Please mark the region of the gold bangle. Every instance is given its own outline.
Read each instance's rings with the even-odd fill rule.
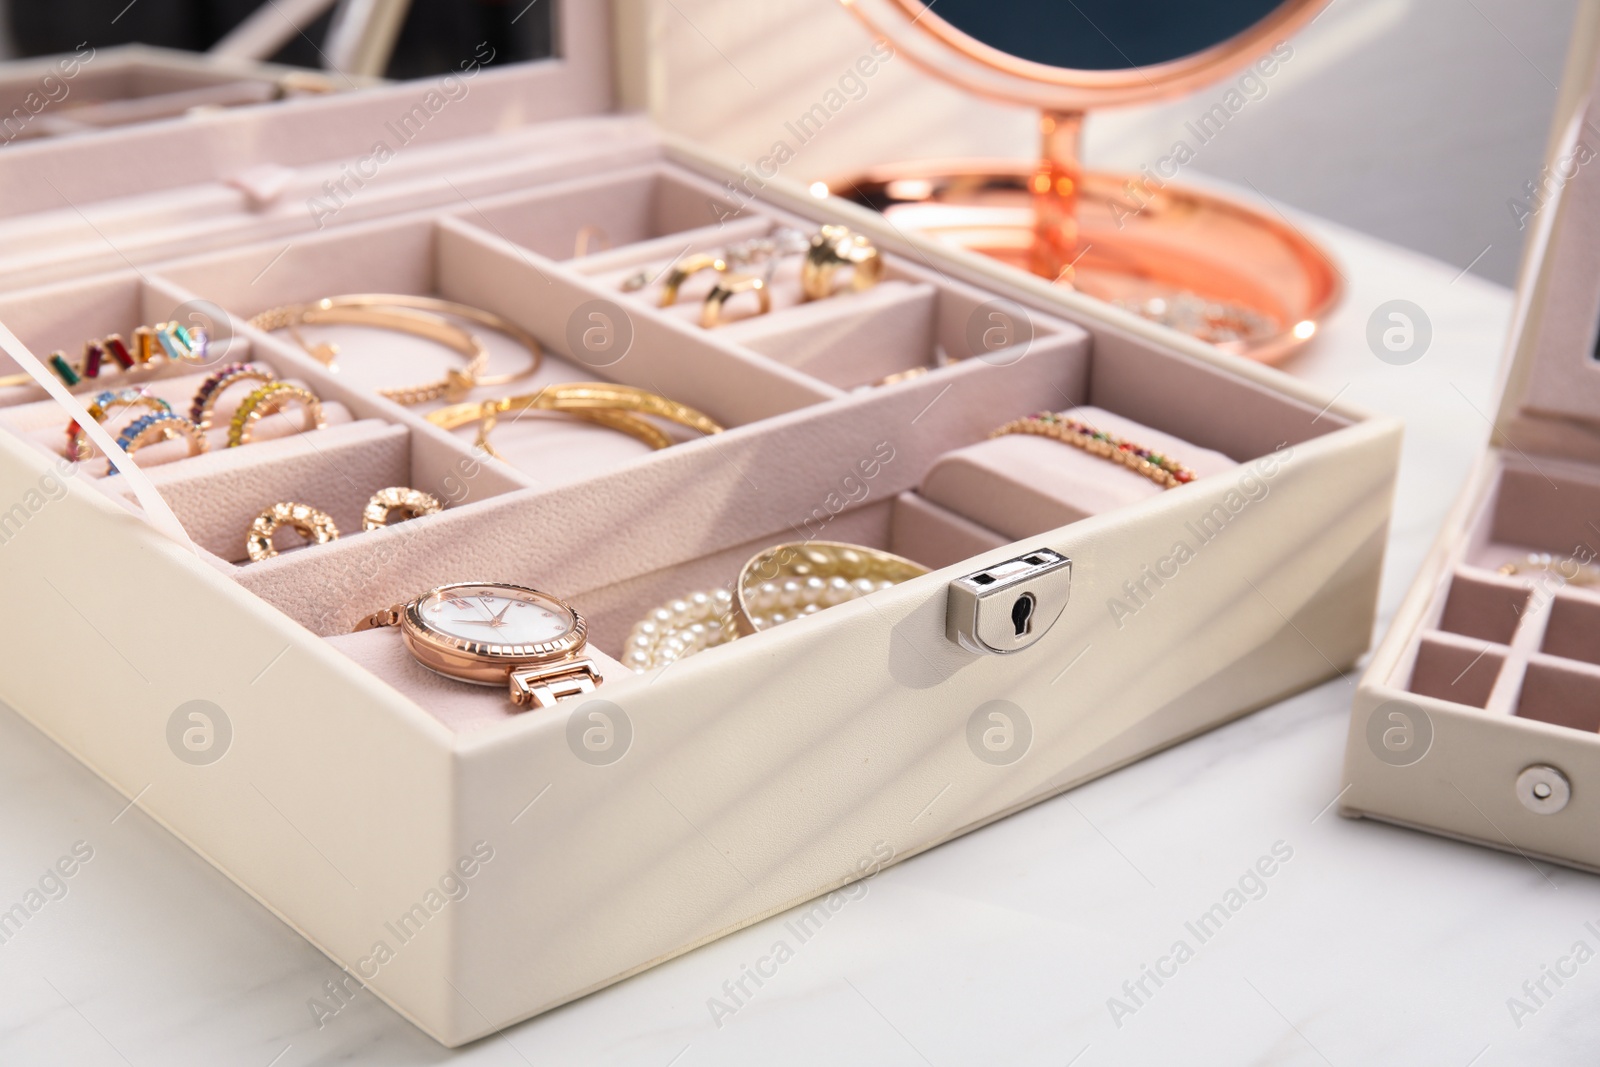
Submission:
[[[1009,422],[992,432],[990,438],[1011,434],[1028,434],[1048,437],[1124,466],[1168,490],[1194,480],[1195,473],[1172,458],[1141,447],[1110,433],[1097,430],[1085,423],[1069,417],[1064,413],[1043,412]]]
[[[368,532],[388,525],[393,512],[400,511],[402,521],[440,512],[442,508],[441,502],[431,494],[408,487],[388,487],[380,490],[372,496],[363,511],[363,530]]]
[[[130,455],[146,445],[159,440],[174,439],[181,436],[188,440],[190,457],[206,451],[209,443],[204,434],[188,420],[169,411],[160,411],[140,417],[124,428],[117,440],[117,445]],[[108,460],[107,476],[117,474],[116,466]]]
[[[262,511],[251,523],[247,537],[246,550],[250,562],[258,562],[278,555],[272,539],[275,533],[284,524],[298,531],[309,543],[323,544],[337,539],[340,535],[334,520],[326,513],[308,505],[291,502],[280,502]]]
[[[607,409],[566,409],[559,397],[547,403],[519,410],[539,410],[568,416],[621,432],[636,438],[656,451],[673,445],[673,439],[658,427],[641,417],[627,412]],[[492,445],[488,437],[497,424],[501,401],[465,403],[430,413],[428,419],[445,429],[455,429],[473,422],[480,422],[474,445],[493,458],[506,459]]]
[[[714,328],[721,323],[723,309],[730,298],[744,292],[756,292],[759,302],[759,314],[768,314],[771,309],[771,295],[764,278],[752,275],[729,275],[725,274],[709,292],[702,307],[700,325],[704,328]]]
[[[231,420],[226,447],[238,447],[248,443],[254,425],[267,415],[277,413],[289,404],[300,403],[304,408],[303,432],[324,428],[325,422],[320,399],[308,389],[279,379],[263,385],[246,396]]]
[[[253,317],[250,322],[263,330],[290,329],[298,345],[329,366],[337,353],[335,345],[308,345],[298,334],[298,323],[349,323],[401,330],[440,342],[470,358],[466,369],[451,371],[443,380],[416,387],[379,390],[380,394],[409,405],[443,397],[453,402],[462,400],[471,389],[480,386],[502,386],[534,375],[542,364],[544,352],[540,343],[531,333],[501,315],[442,298],[402,294],[382,293],[345,295],[322,299],[311,305],[293,305],[272,309]],[[467,320],[505,335],[529,351],[530,363],[514,373],[487,375],[488,352],[477,338],[451,321],[450,317]]]
[[[697,410],[635,387],[597,382],[580,382],[546,387],[537,393],[488,401],[459,404],[428,413],[429,421],[447,430],[481,421],[477,442],[488,454],[501,458],[487,439],[501,415],[509,411],[554,411],[584,419],[634,436],[657,450],[671,446],[673,439],[637,415],[651,415],[671,421],[707,435],[723,432],[721,426]]]
[[[802,266],[801,281],[802,293],[807,301],[824,299],[833,295],[835,274],[844,266],[852,268],[848,289],[857,292],[863,291],[880,282],[884,271],[884,262],[877,249],[868,238],[840,225],[824,225],[812,239]]]
[[[930,573],[927,567],[886,551],[841,542],[811,541],[780,544],[756,554],[741,569],[734,598],[733,622],[741,634],[748,635],[830,606]]]
[[[157,413],[171,411],[170,405],[164,399],[154,396],[144,387],[126,387],[119,391],[102,391],[87,408],[89,416],[97,423],[103,423],[107,418],[111,408],[143,406]],[[67,427],[68,446],[65,454],[68,458],[81,462],[92,458],[95,450],[82,426],[75,419]]]
[[[203,430],[210,430],[216,404],[222,394],[234,385],[243,381],[266,383],[276,380],[276,376],[272,371],[240,363],[235,363],[219,368],[203,382],[194,395],[189,412],[190,421]]]

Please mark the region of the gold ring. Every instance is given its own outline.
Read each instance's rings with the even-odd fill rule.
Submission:
[[[459,404],[428,413],[427,420],[449,431],[474,422],[482,422],[476,443],[489,454],[500,458],[487,439],[501,415],[509,411],[551,411],[566,414],[632,435],[657,450],[671,446],[675,441],[657,427],[637,416],[651,414],[708,435],[723,432],[723,428],[704,413],[636,387],[595,382],[581,382],[547,387],[537,393],[488,401]]]
[[[170,406],[164,399],[151,395],[145,387],[126,387],[119,391],[102,391],[87,408],[89,416],[97,423],[104,423],[112,407],[145,407],[154,412],[171,412]],[[77,421],[72,421],[67,428],[68,444],[66,455],[80,462],[88,460],[94,455],[94,448],[83,428]]]
[[[402,521],[442,511],[442,503],[431,494],[408,487],[389,487],[378,491],[369,500],[363,511],[363,531],[371,531],[388,525],[392,513],[398,510]]]
[[[247,537],[246,549],[250,562],[257,562],[279,555],[272,541],[275,533],[283,524],[292,527],[311,543],[321,544],[338,539],[339,532],[332,518],[326,513],[308,505],[291,502],[279,502],[262,511],[251,523]]]
[[[189,455],[194,456],[206,451],[209,443],[204,434],[188,420],[169,411],[158,411],[140,417],[123,429],[117,440],[117,445],[130,455],[146,445],[157,441],[185,437],[189,443]],[[108,475],[117,473],[116,467],[108,460]]]
[[[740,633],[747,636],[796,617],[929,573],[925,566],[881,550],[843,542],[809,541],[781,544],[757,553],[741,569],[734,598],[733,623]]]
[[[215,406],[223,393],[237,383],[247,381],[266,383],[276,380],[276,376],[272,371],[240,363],[232,363],[218,369],[203,382],[193,397],[189,415],[190,421],[203,430],[210,430]]]
[[[708,269],[724,272],[728,268],[724,257],[708,253],[699,253],[680,260],[669,269],[663,279],[661,292],[658,303],[658,307],[667,307],[676,303],[681,286],[692,276]]]
[[[881,280],[885,264],[877,249],[869,239],[842,225],[824,225],[812,239],[802,267],[801,286],[806,301],[824,299],[834,294],[834,278],[839,269],[846,266],[853,267],[848,287],[853,291],[859,292],[870,288]]]
[[[231,420],[226,447],[237,447],[247,443],[255,424],[268,415],[277,413],[290,404],[299,403],[305,408],[303,433],[326,426],[320,399],[308,389],[285,381],[271,381],[259,387],[246,396]]]
[[[744,292],[756,292],[759,302],[759,314],[769,313],[771,309],[771,295],[764,278],[752,275],[724,275],[708,294],[702,308],[700,324],[703,328],[714,328],[720,324],[724,307],[730,298]]]

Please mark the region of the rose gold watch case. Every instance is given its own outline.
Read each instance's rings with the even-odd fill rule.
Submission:
[[[487,582],[459,582],[438,587],[407,603],[401,613],[400,628],[407,648],[418,662],[434,672],[463,681],[484,685],[505,685],[511,672],[525,667],[545,665],[576,657],[586,644],[587,624],[581,615],[561,598],[540,590],[505,583]],[[489,588],[536,596],[560,606],[573,621],[565,634],[553,641],[522,644],[503,644],[467,640],[438,632],[425,621],[421,613],[422,605],[437,595],[453,590]]]

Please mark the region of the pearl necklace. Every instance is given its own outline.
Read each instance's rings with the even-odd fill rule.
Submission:
[[[653,610],[631,629],[623,660],[636,673],[665,666],[701,650],[733,641],[739,632],[734,620],[734,597],[728,588],[719,588],[712,591],[696,591]],[[758,631],[894,586],[895,582],[885,579],[810,576],[765,582],[757,586],[749,597],[754,627]]]

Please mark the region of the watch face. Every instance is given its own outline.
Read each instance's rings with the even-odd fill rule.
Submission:
[[[452,585],[431,593],[416,605],[416,616],[425,628],[445,637],[485,646],[530,646],[559,641],[573,630],[575,621],[572,611],[556,598],[531,590],[508,585]]]

